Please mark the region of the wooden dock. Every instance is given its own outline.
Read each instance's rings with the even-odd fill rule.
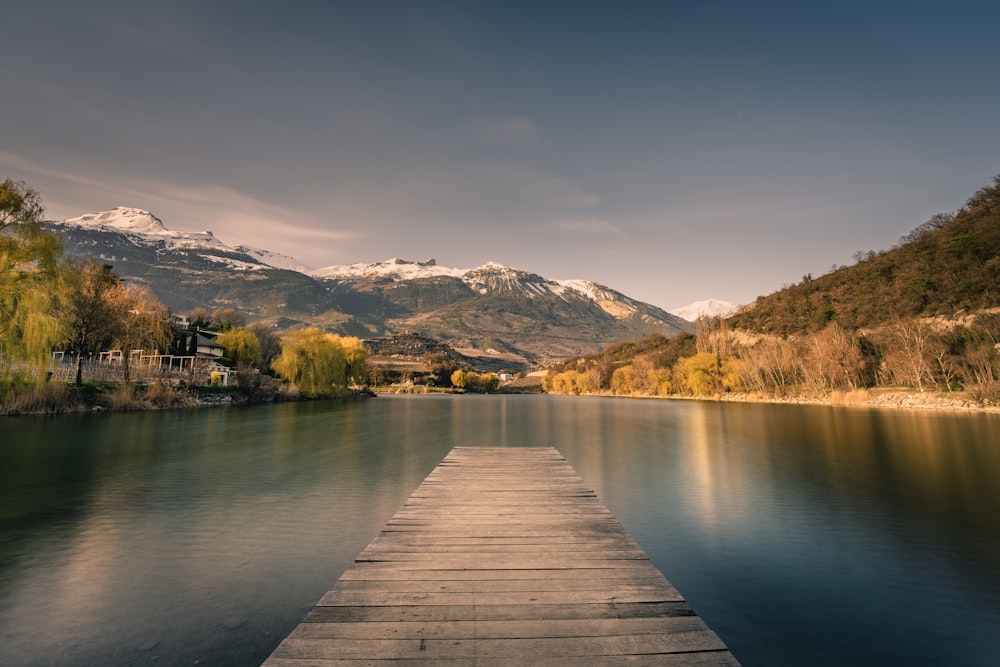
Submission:
[[[656,665],[739,665],[723,643],[694,612],[565,459],[553,448],[458,448],[447,455],[297,628],[278,647],[264,664],[268,667],[426,662],[485,665],[580,665],[632,663]]]

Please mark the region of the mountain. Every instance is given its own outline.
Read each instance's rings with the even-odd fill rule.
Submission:
[[[111,264],[122,277],[131,282],[148,285],[162,302],[176,313],[200,307],[208,309],[234,308],[253,320],[279,322],[282,317],[293,316],[292,325],[305,317],[316,318],[316,323],[352,335],[368,335],[369,327],[340,312],[324,285],[305,273],[281,266],[302,266],[293,259],[258,249],[228,245],[220,241],[209,231],[193,233],[171,231],[155,216],[141,209],[120,207],[113,210],[46,224],[61,236],[67,254],[83,258],[95,258]]]
[[[669,335],[694,329],[692,323],[594,282],[583,280],[554,280],[492,262],[469,270],[440,266],[433,260],[417,262],[397,258],[381,262],[310,269],[291,258],[255,248],[225,245],[209,231],[193,233],[169,231],[157,217],[141,209],[119,207],[113,210],[46,224],[62,236],[67,254],[109,262],[125,280],[145,284],[172,310],[235,308],[252,320],[270,322],[284,329],[311,323],[344,334],[366,337],[413,331],[445,341],[455,347],[522,355],[532,362],[563,358],[595,350],[607,344],[657,334]]]
[[[709,299],[695,302],[682,307],[672,309],[668,311],[672,314],[685,320],[693,322],[697,320],[701,317],[713,318],[718,317],[727,317],[735,312],[739,307],[727,301],[709,298]]]
[[[414,262],[396,259],[372,264],[329,267],[319,272],[342,311],[360,318],[378,312],[387,329],[395,331],[415,330],[450,342],[455,346],[523,353],[533,359],[557,359],[596,349],[609,343],[658,333],[666,335],[693,329],[691,323],[597,283],[583,280],[551,280],[536,274],[493,263],[466,270],[438,266],[434,261]]]
[[[142,209],[120,206],[108,211],[85,215],[65,220],[61,224],[68,227],[118,233],[124,235],[137,245],[178,249],[184,248],[198,249],[207,257],[216,256],[221,263],[230,263],[236,270],[251,270],[265,266],[302,272],[308,272],[310,268],[293,258],[266,250],[243,246],[230,247],[218,240],[211,231],[193,233],[168,230],[159,218]],[[232,253],[245,254],[257,260],[242,264],[231,257]]]

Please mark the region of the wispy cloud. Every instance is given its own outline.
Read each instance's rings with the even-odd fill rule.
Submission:
[[[77,185],[85,186],[103,191],[112,192],[118,191],[121,189],[109,185],[102,180],[81,175],[78,171],[52,167],[26,157],[9,152],[0,150],[0,166]]]
[[[478,119],[469,125],[468,129],[469,133],[480,141],[488,144],[505,145],[534,145],[540,142],[539,134],[533,123],[527,117],[493,117]]]
[[[296,210],[265,201],[228,186],[212,183],[189,185],[168,181],[135,179],[117,174],[99,174],[81,167],[74,158],[59,156],[43,162],[6,151],[0,151],[0,167],[18,172],[28,180],[44,178],[62,186],[61,190],[87,193],[71,206],[48,199],[46,191],[41,192],[50,216],[54,218],[72,217],[117,205],[128,205],[145,209],[162,218],[169,229],[192,231],[210,229],[226,243],[256,245],[297,256],[305,260],[322,261],[322,256],[331,254],[331,248],[362,237],[358,231],[334,225],[331,219],[319,219],[308,211]],[[82,201],[84,206],[94,206],[94,210],[79,210]]]
[[[566,233],[590,235],[609,235],[623,237],[627,234],[618,226],[608,221],[595,218],[589,218],[587,219],[565,220],[556,221],[549,224],[549,228]]]
[[[548,208],[564,210],[582,210],[596,207],[600,202],[600,197],[587,191],[572,181],[562,177],[540,177],[525,183],[524,188],[527,193],[538,197],[542,204]]]

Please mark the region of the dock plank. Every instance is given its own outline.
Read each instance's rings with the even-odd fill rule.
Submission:
[[[702,621],[564,458],[554,448],[456,448],[437,466],[296,629],[277,648],[264,665],[276,667],[435,662],[483,665],[533,664],[560,665],[578,664],[709,665],[739,665],[722,641]]]

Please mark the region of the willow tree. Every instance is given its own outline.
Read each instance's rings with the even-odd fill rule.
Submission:
[[[250,329],[242,328],[231,328],[217,337],[216,342],[225,349],[226,355],[236,367],[247,366],[253,366],[259,364],[262,358],[261,343],[256,333]]]
[[[54,307],[60,276],[58,262],[61,255],[61,246],[57,237],[41,228],[40,222],[43,210],[38,192],[22,183],[7,179],[0,182],[0,359],[5,367],[14,361],[30,361],[40,373],[55,343],[59,340],[62,328]]]
[[[365,350],[357,338],[343,338],[335,334],[323,332],[319,328],[314,327],[291,332],[282,339],[282,352],[272,363],[272,367],[279,376],[291,383],[295,384],[305,397],[318,397],[340,393],[352,383],[362,381],[365,373]]]

